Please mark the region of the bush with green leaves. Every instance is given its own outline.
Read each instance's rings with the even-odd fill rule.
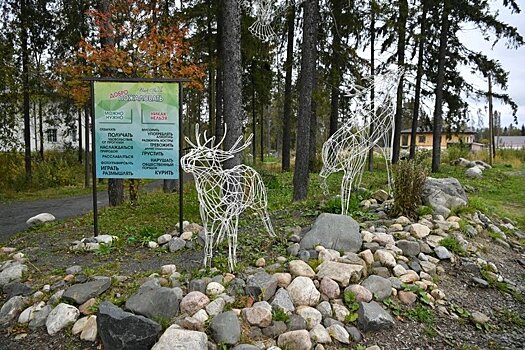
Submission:
[[[392,215],[396,216],[403,215],[412,218],[416,218],[417,216],[418,207],[421,201],[421,196],[427,175],[425,167],[422,164],[412,160],[402,160],[394,166],[393,170],[394,190],[393,196],[394,198],[394,203],[391,212]]]

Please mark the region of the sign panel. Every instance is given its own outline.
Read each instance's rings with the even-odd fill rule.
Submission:
[[[94,81],[95,134],[96,172],[97,178],[131,178],[154,179],[179,179],[179,173],[179,83],[139,82],[116,82]]]

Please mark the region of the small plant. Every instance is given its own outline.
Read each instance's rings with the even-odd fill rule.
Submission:
[[[413,308],[408,310],[406,313],[407,317],[413,320],[415,320],[422,323],[428,324],[432,324],[434,320],[434,317],[431,310],[427,307],[421,305],[417,305],[417,306]]]
[[[393,315],[398,316],[400,316],[402,312],[400,306],[391,299],[389,298],[387,298],[382,301],[384,305],[388,307],[391,311]]]
[[[307,261],[307,264],[315,271],[317,268],[321,263],[322,262],[318,259],[311,259]]]
[[[348,290],[349,291],[345,291],[343,295],[343,299],[345,304],[348,308],[350,312],[345,318],[345,323],[350,323],[354,322],[358,319],[358,315],[357,311],[359,308],[359,304],[356,300],[356,296],[353,292]]]
[[[289,315],[283,309],[279,308],[274,308],[272,311],[272,320],[275,321],[279,321],[288,322],[289,319]]]
[[[393,195],[394,199],[394,203],[391,212],[392,215],[396,216],[403,215],[412,218],[416,218],[418,206],[420,203],[424,184],[426,180],[426,171],[423,165],[412,160],[408,161],[404,160],[397,163],[393,170],[394,184],[394,191]]]
[[[108,255],[113,251],[113,246],[110,244],[100,243],[99,245],[99,249],[95,251],[95,255],[103,256]]]
[[[421,205],[423,206],[419,206],[416,212],[419,218],[420,217],[427,215],[431,215],[434,213],[434,209],[432,207]]]
[[[466,255],[466,251],[456,238],[452,236],[448,236],[440,241],[439,244],[444,247],[456,254],[461,256],[465,256]]]
[[[460,317],[465,319],[470,317],[471,313],[466,309],[463,308],[456,304],[451,304],[450,307],[451,311],[452,311]]]

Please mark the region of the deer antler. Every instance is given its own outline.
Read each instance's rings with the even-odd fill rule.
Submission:
[[[243,135],[239,136],[239,137],[231,148],[227,152],[231,154],[237,153],[240,152],[248,147],[251,143],[253,136],[253,134],[250,134],[250,135],[247,139],[243,145],[239,146],[238,145],[243,138]]]
[[[208,140],[207,134],[207,130],[205,130],[204,133],[204,144],[202,146],[204,147],[209,143],[211,142],[211,145],[213,145],[213,141],[215,140],[215,136],[214,136],[209,139]]]
[[[199,147],[201,147],[200,139],[200,135],[199,128],[200,130],[199,124],[196,124],[195,129],[195,133],[197,145]]]
[[[225,139],[225,138],[227,134],[227,125],[225,122],[224,125],[223,135],[220,141],[212,148],[217,149],[222,145],[222,144]]]
[[[187,136],[184,137],[186,141],[191,147],[196,148],[198,148],[194,145],[196,144],[193,144]]]

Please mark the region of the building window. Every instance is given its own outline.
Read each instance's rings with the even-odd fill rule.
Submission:
[[[57,141],[57,129],[49,129],[46,131],[47,135],[47,142],[54,143],[58,142]]]
[[[408,146],[408,135],[402,135],[402,146]]]
[[[71,134],[72,142],[77,142],[78,140],[77,134],[77,130],[78,129],[74,128],[72,129],[71,130]]]
[[[425,143],[426,141],[426,136],[424,135],[419,135],[418,138],[418,142],[421,143]]]

